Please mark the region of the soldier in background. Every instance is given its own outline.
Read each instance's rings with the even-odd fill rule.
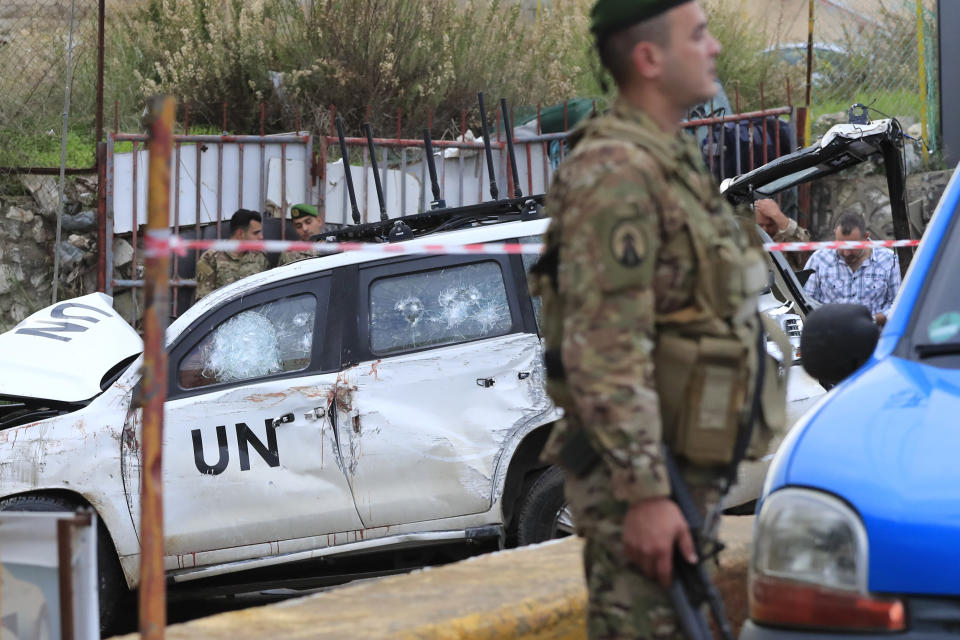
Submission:
[[[786,216],[780,208],[776,201],[772,199],[759,199],[754,204],[757,224],[769,235],[774,242],[809,242],[810,234],[806,229],[799,227],[796,221]],[[794,271],[802,270],[809,256],[809,252],[785,252],[784,256],[787,262]]]
[[[586,122],[572,135],[573,151],[557,172],[546,202],[551,219],[543,256],[531,271],[531,291],[542,296],[548,393],[564,411],[545,447],[543,459],[566,470],[566,497],[579,533],[585,537],[584,564],[589,593],[588,630],[590,638],[683,638],[667,589],[671,583],[675,548],[686,562],[698,561],[687,523],[673,500],[663,454],[665,444],[671,450],[701,511],[715,516],[724,489],[749,443],[750,455],[765,455],[771,431],[784,425],[785,367],[767,361],[756,295],[768,284],[763,252],[752,246],[707,171],[693,137],[681,133],[680,121],[691,105],[709,99],[715,91],[715,61],[721,47],[708,30],[704,12],[694,0],[597,0],[591,12],[591,28],[603,63],[620,91],[611,113]],[[754,213],[745,209],[740,225],[754,225]],[[718,518],[708,518],[709,535]],[[791,353],[780,334],[782,352]]]
[[[324,222],[320,219],[317,207],[307,204],[296,204],[291,209],[291,217],[300,241],[310,241],[312,237],[323,232],[325,228]],[[314,257],[315,253],[307,251],[283,252],[277,266],[281,266],[307,258]]]
[[[266,256],[263,252],[232,252],[207,250],[198,258],[196,270],[196,300],[200,299],[215,289],[265,270],[269,267]],[[258,241],[262,240],[262,218],[258,212],[239,208],[229,220],[230,228],[230,240],[239,240]]]

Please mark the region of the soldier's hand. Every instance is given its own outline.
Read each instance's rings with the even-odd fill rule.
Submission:
[[[761,226],[772,238],[779,231],[786,229],[789,224],[789,220],[779,207],[775,201],[771,199],[761,199],[754,203],[757,224]]]
[[[640,567],[641,571],[650,578],[658,580],[664,589],[668,589],[672,579],[673,546],[678,546],[682,556],[692,563],[698,562],[692,538],[686,521],[676,504],[668,498],[652,498],[631,505],[624,520],[623,537],[624,550],[628,559]]]

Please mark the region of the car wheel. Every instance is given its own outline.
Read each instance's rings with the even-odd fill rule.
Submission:
[[[517,543],[522,546],[575,534],[573,519],[564,495],[564,473],[559,467],[550,467],[537,477],[520,503],[518,513]]]
[[[121,567],[112,542],[103,523],[98,519],[98,536],[97,541],[100,617],[100,625],[101,635],[105,637],[126,629],[131,621],[130,615],[133,608],[134,600],[123,575]],[[11,497],[0,501],[0,511],[26,511],[39,512],[76,511],[78,503],[59,497],[42,495],[28,496]]]

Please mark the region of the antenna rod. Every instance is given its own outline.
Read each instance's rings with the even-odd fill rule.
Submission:
[[[506,98],[501,98],[500,102],[503,120],[505,127],[506,138],[511,169],[514,187],[514,198],[521,198],[523,195],[519,185],[519,178],[514,147],[512,124],[510,121]]]
[[[387,221],[388,219],[381,181],[376,158],[373,137],[372,125],[365,122],[364,127],[366,133],[368,145],[378,200],[380,216],[380,221]]]
[[[499,195],[494,170],[491,145],[489,138],[489,133],[484,102],[483,93],[478,91],[478,99],[486,158],[490,183],[490,195],[493,200],[499,200]]]
[[[335,119],[335,125],[337,130],[344,168],[345,177],[346,179],[349,197],[352,209],[352,218],[355,224],[360,224],[360,217],[351,173],[348,149],[345,140],[343,122],[342,117],[338,115]]]
[[[441,209],[446,208],[445,202],[441,197],[440,188],[437,177],[431,134],[429,128],[424,128],[425,158],[428,167],[433,197],[431,204],[431,209]]]

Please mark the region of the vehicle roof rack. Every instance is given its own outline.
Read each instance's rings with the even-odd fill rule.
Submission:
[[[542,217],[543,194],[485,202],[474,205],[431,210],[422,213],[384,221],[351,226],[320,234],[314,238],[327,241],[364,241],[381,242],[405,240],[436,232],[456,229],[473,224],[486,224],[522,220],[530,220]]]
[[[514,148],[513,133],[506,100],[501,98],[501,108],[514,187],[513,197],[500,198],[493,167],[492,152],[482,91],[478,97],[492,201],[458,207],[447,207],[440,194],[429,128],[424,130],[425,159],[429,170],[433,199],[430,210],[414,215],[391,219],[387,218],[378,172],[374,165],[380,216],[379,222],[359,224],[360,217],[352,181],[348,150],[344,138],[342,117],[337,116],[336,122],[353,218],[355,225],[315,235],[313,239],[333,242],[344,241],[397,242],[432,233],[460,228],[471,225],[535,219],[542,216],[544,194],[524,196],[520,188]],[[371,157],[375,158],[372,127],[368,124],[364,124]]]

